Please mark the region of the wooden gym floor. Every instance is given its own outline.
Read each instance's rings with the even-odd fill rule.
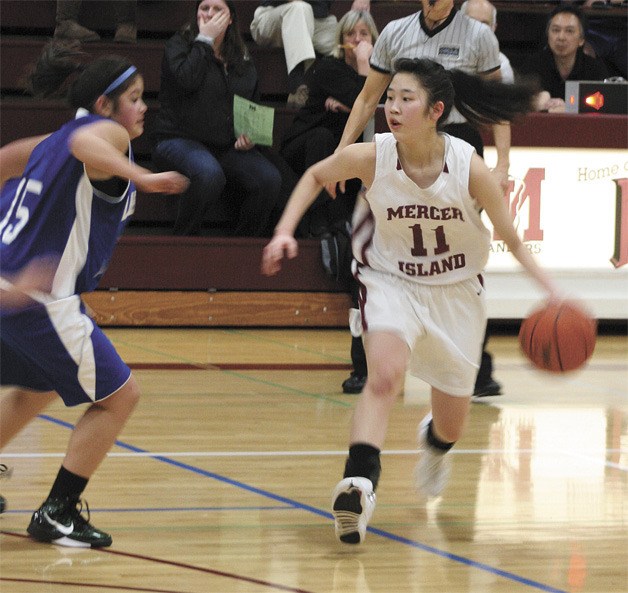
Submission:
[[[0,592],[5,593],[151,592],[156,593],[502,593],[628,593],[628,340],[622,336],[600,337],[592,360],[584,370],[561,378],[532,371],[520,355],[514,336],[495,336],[488,345],[495,356],[496,377],[504,386],[504,395],[474,403],[466,434],[453,451],[453,473],[442,498],[421,503],[412,489],[416,424],[429,408],[426,387],[411,378],[392,415],[375,513],[364,545],[355,547],[336,543],[330,512],[330,491],[341,477],[354,396],[341,394],[340,383],[347,376],[349,337],[345,330],[155,329],[111,329],[106,331],[143,386],[143,399],[117,443],[85,491],[94,524],[112,533],[115,543],[107,550],[78,550],[35,543],[24,536],[30,515],[47,493],[58,468],[71,429],[82,410],[53,405],[4,450],[0,461],[14,468],[13,477],[0,483],[10,509],[0,517]]]

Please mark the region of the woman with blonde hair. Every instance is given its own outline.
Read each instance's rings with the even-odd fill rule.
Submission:
[[[337,24],[336,47],[332,56],[324,57],[317,60],[306,73],[306,81],[309,91],[308,101],[298,112],[282,141],[281,154],[296,173],[300,176],[311,166],[332,154],[340,139],[349,114],[355,100],[362,89],[369,69],[369,59],[378,34],[377,28],[371,14],[365,11],[352,10],[346,13]],[[304,234],[319,236],[337,222],[350,218],[359,183],[352,186],[345,196],[333,204],[324,190],[311,208],[311,225],[302,227]]]

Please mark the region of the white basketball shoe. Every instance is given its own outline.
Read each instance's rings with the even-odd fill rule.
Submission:
[[[418,462],[416,466],[414,475],[416,488],[420,495],[427,497],[436,497],[440,495],[446,486],[449,477],[451,466],[450,458],[446,453],[431,446],[427,441],[428,426],[432,419],[432,415],[430,411],[420,423],[417,432],[418,444],[421,454]]]
[[[362,477],[348,477],[340,481],[335,488],[332,495],[332,510],[335,520],[335,529],[336,537],[342,542],[350,544],[361,544],[364,540],[367,527],[374,510],[376,502],[376,496],[374,492],[372,483],[369,479]]]

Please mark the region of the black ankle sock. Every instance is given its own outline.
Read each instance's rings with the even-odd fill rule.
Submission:
[[[343,477],[364,477],[370,480],[373,485],[373,490],[376,489],[381,473],[380,450],[377,448],[367,444],[355,444],[350,446]]]
[[[432,429],[433,421],[430,421],[428,426],[427,437],[427,441],[429,445],[444,452],[449,451],[453,446],[456,442],[450,442],[450,443],[442,441],[435,436]]]
[[[305,80],[304,76],[305,72],[305,65],[303,61],[295,66],[293,70],[288,74],[288,87],[290,93],[294,93],[300,85],[304,84]]]
[[[61,467],[49,494],[49,498],[67,498],[73,501],[79,499],[89,480],[69,471],[62,466]]]

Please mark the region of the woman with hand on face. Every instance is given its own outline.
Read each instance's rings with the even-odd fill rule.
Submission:
[[[194,19],[166,43],[159,98],[161,106],[156,130],[157,144],[153,153],[153,160],[159,168],[179,170],[190,179],[190,188],[181,196],[174,232],[179,235],[195,235],[199,233],[205,216],[227,194],[238,212],[235,233],[239,236],[263,236],[268,233],[271,215],[279,198],[281,175],[275,166],[258,151],[246,135],[235,136],[233,124],[233,98],[235,94],[252,101],[258,100],[258,75],[239,32],[235,4],[232,0],[203,0],[198,2]]]

